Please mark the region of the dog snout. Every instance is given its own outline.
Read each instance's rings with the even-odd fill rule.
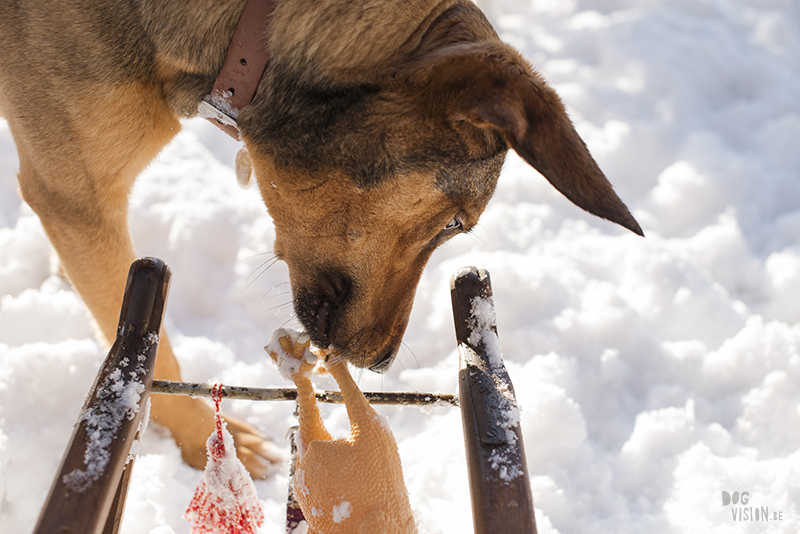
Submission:
[[[352,291],[353,284],[351,279],[343,273],[336,271],[328,271],[317,277],[312,287],[299,289],[295,298],[295,308],[298,318],[303,325],[314,344],[321,347],[327,347],[332,344],[331,332],[337,319],[341,316]]]
[[[380,373],[385,373],[391,366],[395,358],[398,349],[394,346],[389,346],[382,353],[378,355],[373,364],[368,368],[372,371]]]

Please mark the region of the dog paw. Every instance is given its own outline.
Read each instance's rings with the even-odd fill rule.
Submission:
[[[197,469],[204,469],[207,458],[206,442],[215,428],[215,414],[213,406],[205,400],[179,396],[153,395],[152,400],[151,415],[154,421],[164,426],[169,430],[180,449],[184,462]],[[223,414],[228,430],[233,435],[237,455],[254,478],[266,478],[276,470],[277,466],[288,459],[288,452],[266,439],[252,426],[233,417]]]
[[[288,460],[288,453],[282,448],[261,436],[257,430],[250,425],[230,416],[224,415],[228,430],[233,436],[238,457],[250,473],[253,478],[266,478],[274,472],[277,466]]]

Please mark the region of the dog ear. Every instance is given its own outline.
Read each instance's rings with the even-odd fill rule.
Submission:
[[[559,97],[518,53],[506,45],[490,45],[458,51],[448,59],[438,62],[438,80],[444,81],[454,98],[451,109],[454,118],[465,120],[480,128],[499,130],[510,147],[539,172],[559,191],[576,205],[591,213],[621,225],[639,235],[643,235],[642,229],[613,189],[575,130]]]

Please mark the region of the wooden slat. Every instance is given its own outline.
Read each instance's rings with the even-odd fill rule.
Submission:
[[[422,406],[429,407],[458,406],[458,397],[452,394],[440,393],[398,392],[362,392],[370,404],[379,405]],[[236,399],[256,401],[294,401],[297,397],[297,390],[293,388],[263,388],[221,385],[222,399]],[[183,395],[197,397],[211,397],[214,385],[188,382],[176,382],[165,380],[153,380],[151,394]],[[344,404],[344,400],[340,392],[323,390],[316,392],[316,398],[318,402],[338,404]]]
[[[491,304],[492,291],[488,272],[471,267],[457,272],[451,280],[451,293],[460,359],[459,382],[459,395],[465,439],[475,534],[536,533],[533,504],[520,424],[513,412],[516,408],[513,386],[499,354],[492,354],[493,347],[487,347],[481,335],[472,335],[480,326],[473,313],[476,298]],[[484,306],[483,318],[496,346],[496,324],[493,305]]]
[[[132,464],[128,462],[130,450],[145,411],[144,407],[149,395],[162,320],[170,279],[170,269],[158,259],[146,258],[133,263],[130,270],[120,317],[118,335],[100,370],[82,410],[38,521],[34,533],[88,534],[113,533],[119,528]],[[138,390],[138,402],[124,401],[125,395]],[[130,468],[123,480],[126,463]]]
[[[305,520],[304,514],[296,497],[294,491],[294,479],[298,455],[296,439],[296,434],[300,426],[294,426],[289,429],[289,434],[291,445],[291,459],[288,482],[288,491],[286,511],[286,534],[292,534],[300,523]]]
[[[116,491],[103,529],[103,534],[117,534],[121,528],[128,488],[134,465],[135,457],[131,457],[124,467],[123,472],[117,485]],[[140,438],[138,433],[136,439]]]

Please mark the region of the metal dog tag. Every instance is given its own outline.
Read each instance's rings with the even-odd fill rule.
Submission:
[[[253,173],[251,161],[247,149],[244,147],[238,151],[235,161],[235,169],[237,180],[241,188],[246,189],[252,185],[253,179]]]
[[[236,120],[206,100],[202,100],[198,106],[198,112],[201,117],[208,120],[217,121],[220,125],[230,126],[238,130],[238,126]]]

